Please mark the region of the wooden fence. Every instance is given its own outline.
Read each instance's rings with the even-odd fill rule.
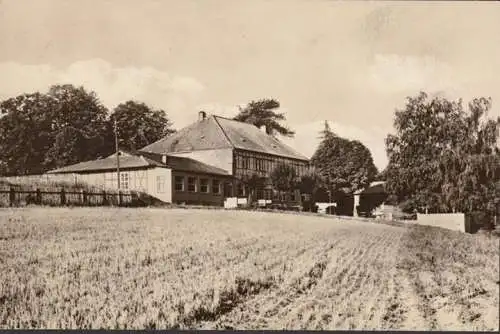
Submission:
[[[32,204],[37,205],[60,206],[140,206],[139,194],[135,192],[125,191],[112,192],[87,190],[68,189],[62,188],[59,190],[48,191],[39,189],[32,190],[20,189],[13,186],[8,189],[0,189],[0,207],[18,207]]]

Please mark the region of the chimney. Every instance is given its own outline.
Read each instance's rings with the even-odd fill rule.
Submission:
[[[202,121],[206,119],[206,112],[204,111],[199,111],[198,115],[199,115],[198,119],[200,120],[198,121]]]
[[[165,164],[167,163],[167,155],[162,155],[162,163]]]

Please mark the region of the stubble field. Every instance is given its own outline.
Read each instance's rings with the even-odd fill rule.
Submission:
[[[216,329],[384,329],[499,330],[499,239],[421,226],[408,227],[308,216],[243,211],[86,208],[69,209],[26,208],[0,210],[0,328],[125,328],[130,329],[165,328]]]

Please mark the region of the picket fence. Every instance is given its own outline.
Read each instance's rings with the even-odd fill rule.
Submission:
[[[70,206],[138,206],[139,193],[128,191],[117,191],[113,192],[109,191],[67,189],[63,188],[59,190],[42,190],[38,188],[33,190],[20,189],[15,187],[11,187],[8,189],[0,189],[0,207],[19,207],[29,205]]]

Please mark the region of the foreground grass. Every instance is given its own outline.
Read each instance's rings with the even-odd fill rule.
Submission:
[[[66,209],[29,208],[0,210],[0,328],[198,328],[275,329],[498,329],[499,259],[498,240],[427,227],[404,227],[294,215],[244,212],[143,209]]]

